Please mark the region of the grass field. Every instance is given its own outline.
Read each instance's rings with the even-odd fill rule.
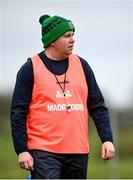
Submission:
[[[121,160],[117,162],[114,161],[116,160],[111,160],[114,162],[108,162],[96,161],[90,160],[90,166],[88,168],[88,178],[92,179],[96,178],[107,179],[133,179],[133,160],[131,159],[124,159],[122,160]]]
[[[100,149],[100,145],[99,138],[93,132],[90,134],[91,138],[90,144],[91,146],[91,152],[89,157],[88,172],[88,178],[93,179],[99,178],[104,179],[119,179],[119,178],[123,179],[123,178],[127,179],[132,178],[133,180],[133,156],[125,156],[119,157],[116,154],[116,158],[110,161],[104,161],[100,158],[101,154]],[[22,178],[26,179],[29,173],[28,171],[23,170],[19,168],[18,163],[17,157],[15,153],[12,145],[12,141],[10,135],[6,136],[8,137],[2,137],[0,141],[1,146],[0,151],[0,178],[14,178],[18,179]],[[124,144],[125,146],[127,142],[129,146],[129,148],[132,148],[131,144],[132,142],[131,138],[132,130],[130,132],[129,129],[126,133],[120,132],[122,133],[121,137],[124,136],[125,138],[124,134],[128,137],[122,140],[124,140]],[[129,137],[130,135],[130,139],[126,139]],[[126,147],[125,149],[128,150]],[[121,152],[123,153],[124,150]],[[129,152],[124,152],[127,153]]]
[[[116,155],[115,159],[114,159],[110,161],[103,161],[101,158],[101,147],[100,142],[95,129],[91,127],[91,131],[89,132],[90,142],[90,151],[88,169],[88,178],[93,179],[99,178],[104,179],[109,179],[107,178],[114,179],[120,179],[118,178],[125,179],[133,179],[133,146],[132,135],[133,129],[132,127],[130,128],[125,128],[118,131],[117,134],[118,139],[116,143],[117,147]],[[10,178],[17,179],[23,178],[26,179],[29,174],[29,172],[21,169],[19,168],[18,163],[17,155],[15,154],[12,142],[10,131],[10,127],[9,122],[3,121],[6,124],[1,127],[0,126],[0,131],[2,134],[0,138],[0,179]]]
[[[106,179],[133,179],[133,142],[131,137],[132,137],[133,128],[132,127],[130,128],[126,128],[122,129],[117,132],[117,139],[114,138],[116,151],[116,155],[114,159],[109,161],[103,161],[101,158],[101,148],[99,139],[97,135],[96,134],[95,130],[91,131],[90,134],[90,147],[91,147],[89,159],[88,170],[88,178],[93,179],[97,178]]]

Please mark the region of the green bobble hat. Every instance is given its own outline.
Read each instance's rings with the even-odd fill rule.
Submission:
[[[68,31],[75,31],[75,28],[72,22],[71,21],[59,16],[54,16],[44,15],[40,17],[39,21],[42,26],[42,41],[44,45],[44,48],[46,48],[53,42],[63,35],[65,33]]]

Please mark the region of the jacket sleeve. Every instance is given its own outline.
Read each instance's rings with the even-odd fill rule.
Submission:
[[[14,147],[17,154],[21,153],[22,152],[28,151],[27,142],[27,135],[26,122],[28,111],[29,104],[31,99],[33,86],[33,72],[32,63],[30,59],[20,68],[20,69],[17,75],[16,82],[14,90],[12,99],[10,116],[11,124],[11,129]]]
[[[80,58],[83,68],[85,75],[88,88],[88,96],[87,105],[89,113],[89,114],[92,118],[96,127],[98,134],[102,142],[103,143],[107,141],[113,142],[112,131],[110,123],[110,119],[108,109],[105,104],[104,99],[104,98],[99,87],[97,83],[93,72],[91,68],[87,62],[84,59]]]

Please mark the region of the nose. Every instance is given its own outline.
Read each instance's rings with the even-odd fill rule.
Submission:
[[[75,41],[74,37],[72,36],[71,35],[70,42],[72,43],[76,42]]]

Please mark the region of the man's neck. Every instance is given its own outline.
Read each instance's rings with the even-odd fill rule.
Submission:
[[[63,55],[53,51],[50,49],[46,49],[45,52],[46,56],[51,59],[57,61],[59,61],[68,57],[67,55]]]

